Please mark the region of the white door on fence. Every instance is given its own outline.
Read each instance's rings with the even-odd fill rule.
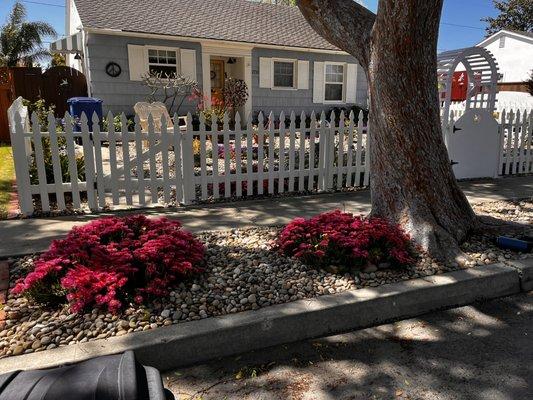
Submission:
[[[480,110],[472,109],[467,111],[456,121],[451,121],[448,127],[444,128],[445,140],[448,150],[449,156],[453,164],[453,169],[457,179],[497,177],[501,145],[498,126],[498,122],[494,118],[491,113],[485,110]]]

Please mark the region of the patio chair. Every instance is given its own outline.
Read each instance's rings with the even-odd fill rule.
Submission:
[[[154,132],[161,132],[161,121],[163,116],[165,117],[167,126],[167,132],[173,132],[175,122],[179,124],[179,119],[184,121],[184,125],[179,125],[180,130],[183,131],[187,129],[186,125],[187,123],[186,117],[179,117],[178,121],[173,121],[169,114],[167,109],[164,103],[160,102],[149,103],[145,102],[139,102],[134,105],[134,109],[140,120],[141,129],[145,132],[148,131],[148,118],[151,113],[154,121]],[[148,147],[149,145],[149,140],[143,140],[143,146]]]
[[[154,127],[156,132],[161,130],[161,120],[164,115],[167,123],[167,129],[174,129],[174,123],[179,123],[179,121],[173,121],[169,114],[165,104],[161,102],[148,103],[146,102],[139,102],[134,105],[135,112],[139,115],[142,130],[147,132],[148,128],[148,117],[151,113],[154,120]],[[180,121],[184,121],[184,124],[180,125],[180,130],[186,130],[187,117],[183,116],[184,117],[178,117]]]
[[[153,117],[154,127],[156,132],[160,131],[161,127],[161,120],[163,115],[166,117],[167,128],[172,129],[174,125],[172,120],[169,115],[165,105],[161,102],[151,103],[143,102],[139,102],[134,105],[135,113],[139,116],[141,127],[143,131],[148,131],[148,120],[150,113]]]

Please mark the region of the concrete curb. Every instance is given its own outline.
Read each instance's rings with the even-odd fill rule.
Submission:
[[[533,290],[533,258],[528,259],[511,261],[510,260],[509,265],[514,268],[517,269],[520,277],[521,290],[525,292]]]
[[[413,317],[435,310],[465,305],[477,300],[491,299],[521,292],[518,269],[500,264],[485,266],[370,288],[362,289],[274,306],[258,310],[175,325],[145,332],[134,333],[118,337],[59,348],[0,360],[0,373],[22,369],[44,368],[88,359],[93,357],[133,350],[142,363],[164,370],[206,361],[212,359],[286,343],[370,327],[400,319]]]

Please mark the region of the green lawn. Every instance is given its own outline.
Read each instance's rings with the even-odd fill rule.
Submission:
[[[7,208],[11,198],[12,190],[12,184],[14,177],[14,167],[11,147],[4,144],[0,144],[0,219],[5,219],[7,216]]]

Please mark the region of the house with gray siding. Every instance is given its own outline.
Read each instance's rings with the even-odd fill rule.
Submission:
[[[146,100],[149,91],[142,83],[141,77],[148,72],[174,72],[196,80],[209,104],[220,93],[226,78],[242,79],[247,83],[249,99],[241,111],[245,114],[263,112],[318,112],[336,107],[367,106],[367,82],[362,68],[354,58],[334,46],[313,31],[297,7],[264,4],[246,0],[113,0],[66,0],[66,27],[67,37],[52,44],[52,51],[67,53],[68,64],[84,73],[88,79],[89,95],[103,100],[104,111],[133,113],[133,104]],[[180,109],[180,114],[196,111],[194,102],[186,101]]]

